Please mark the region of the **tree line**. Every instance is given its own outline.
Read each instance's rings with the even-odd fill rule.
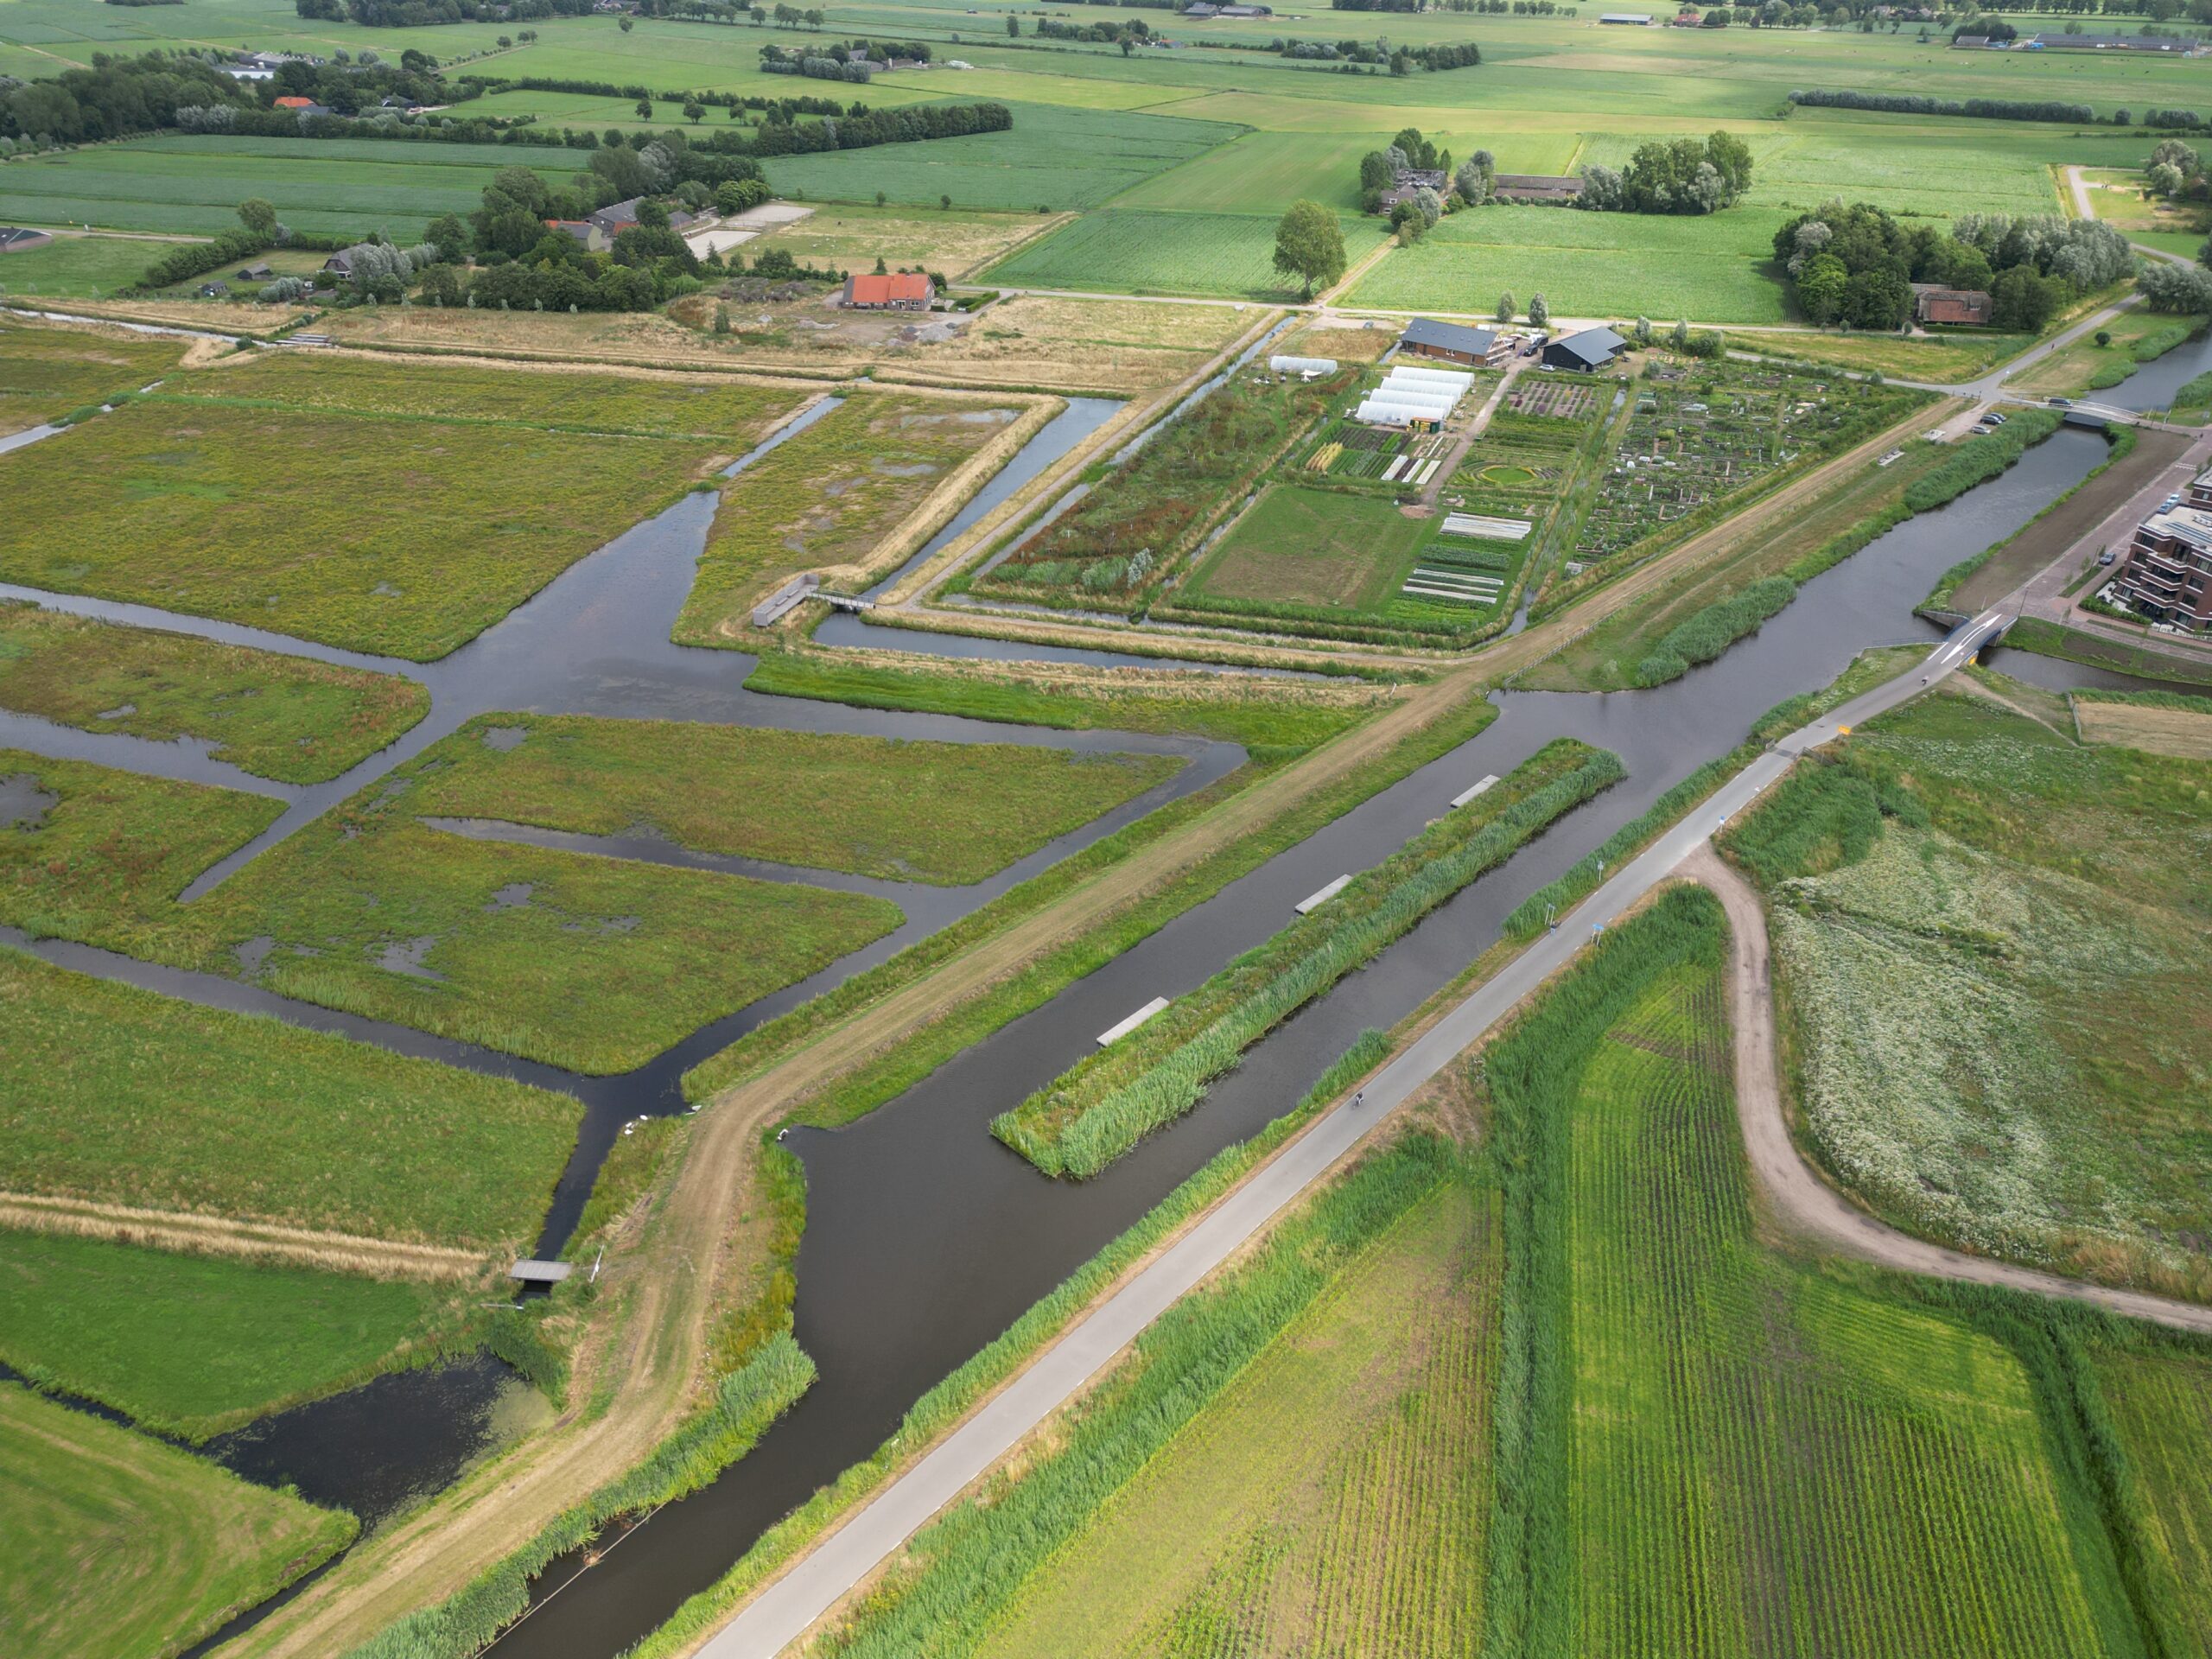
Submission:
[[[1789,93],[1789,102],[1801,105],[1911,114],[1929,114],[1996,119],[2090,124],[2097,121],[2094,110],[2087,105],[2053,100],[2020,100],[1978,98],[1962,100],[1915,94],[1879,93],[1840,89],[1800,89]],[[2114,124],[2129,125],[2130,116],[2125,110],[2116,112]]]

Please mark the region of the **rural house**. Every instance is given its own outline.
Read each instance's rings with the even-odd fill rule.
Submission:
[[[1994,315],[1992,296],[1985,291],[1961,289],[1932,283],[1912,283],[1914,321],[1923,325],[1986,325]]]
[[[367,243],[355,245],[331,255],[325,262],[321,269],[341,277],[351,279],[354,274],[356,264],[363,251],[377,245]]]
[[[549,219],[543,221],[548,229],[565,233],[588,251],[597,251],[605,250],[609,245],[610,238],[590,219],[563,220]]]
[[[846,278],[842,303],[849,308],[929,310],[936,296],[932,281],[922,273],[893,273],[884,275],[853,274]]]
[[[1399,343],[1400,355],[1411,355],[1475,366],[1485,366],[1510,356],[1510,347],[1494,330],[1449,323],[1429,318],[1415,318],[1402,333]]]
[[[1380,195],[1382,209],[1385,212],[1402,202],[1412,201],[1420,189],[1427,188],[1441,197],[1450,189],[1449,175],[1442,169],[1398,168],[1393,173],[1393,184]]]
[[[1544,346],[1541,360],[1543,366],[1589,372],[1608,365],[1628,348],[1628,341],[1610,327],[1599,327],[1564,337]]]
[[[237,280],[264,283],[273,279],[273,269],[265,263],[253,263],[241,268],[236,273]]]
[[[599,209],[588,215],[588,221],[596,228],[608,244],[623,231],[635,227],[639,223],[638,210],[645,197],[631,198]]]

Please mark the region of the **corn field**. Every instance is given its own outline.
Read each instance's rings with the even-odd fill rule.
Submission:
[[[1717,906],[1685,891],[1618,931],[1493,1051],[1488,1069],[1509,1170],[1494,1544],[1489,1653],[1712,1656],[1759,1654],[2065,1656],[2135,1650],[2108,1584],[2083,1572],[2102,1542],[2084,1538],[2083,1501],[2052,1465],[2029,1375],[2004,1344],[1941,1313],[1899,1305],[1790,1266],[1757,1244],[1732,1101]]]

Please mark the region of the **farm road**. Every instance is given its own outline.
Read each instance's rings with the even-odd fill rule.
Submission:
[[[2057,1299],[2087,1301],[2125,1315],[2189,1331],[2212,1333],[2212,1308],[2157,1296],[2088,1284],[1946,1249],[1893,1230],[1855,1206],[1827,1184],[1799,1152],[1785,1121],[1778,1078],[1769,939],[1758,893],[1707,843],[1681,862],[1681,873],[1713,891],[1728,915],[1732,941],[1731,982],[1735,1041],[1735,1094],[1745,1150],[1758,1186],[1779,1218],[1798,1233],[1825,1247],[1895,1269],[1967,1283],[2004,1287]]]

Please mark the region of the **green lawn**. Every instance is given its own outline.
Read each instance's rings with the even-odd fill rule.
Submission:
[[[0,263],[0,291],[19,304],[42,296],[99,296],[137,283],[149,264],[175,245],[135,238],[78,235],[57,237],[46,246],[10,253]]]
[[[2138,366],[2183,345],[2206,326],[2206,317],[2165,315],[2139,308],[2120,313],[2098,330],[2036,362],[2006,381],[2007,391],[2037,396],[2061,394],[2081,397],[2118,384]],[[2109,335],[2109,344],[2098,344],[2097,332]]]
[[[1272,264],[1277,217],[1245,213],[1141,211],[1117,207],[1090,213],[1015,252],[977,279],[997,285],[1114,292],[1217,295],[1265,301],[1296,301],[1301,297],[1300,285],[1275,270]],[[1382,220],[1347,214],[1341,219],[1349,261],[1357,263],[1387,234]]]
[[[35,1233],[0,1232],[0,1359],[30,1378],[106,1404],[158,1432],[201,1439],[292,1402],[326,1393],[375,1372],[406,1345],[431,1337],[447,1290],[418,1283],[143,1249],[104,1241]]]
[[[0,706],[94,732],[123,732],[159,742],[193,737],[211,742],[213,755],[262,777],[302,785],[328,780],[394,741],[429,712],[429,693],[417,682],[207,641],[194,636],[102,622],[0,600]]]
[[[133,403],[59,436],[0,457],[0,493],[41,506],[0,521],[0,578],[244,622],[340,646],[431,660],[467,642],[580,557],[670,501],[697,474],[709,447],[696,440],[601,437],[464,423],[440,423],[289,408],[278,410],[159,397]]]
[[[183,347],[173,340],[108,334],[86,328],[34,326],[0,317],[0,435],[56,418],[118,394],[133,391],[168,373],[180,359]],[[34,254],[7,256],[11,263],[0,268],[0,283],[9,280],[16,259],[38,257]]]
[[[1841,766],[1802,772],[1729,833],[1732,850],[1773,894],[1777,963],[1794,1025],[1802,1108],[1811,1145],[1840,1181],[1887,1219],[1914,1232],[2073,1274],[2212,1295],[2212,1141],[2201,1107],[2202,1033],[2212,1025],[2212,998],[2195,967],[2212,906],[2212,880],[2191,852],[2212,813],[2212,763],[2090,746],[1976,697],[1925,698],[1855,732]]]
[[[0,1189],[273,1221],[306,1228],[486,1250],[529,1242],[570,1151],[582,1109],[575,1100],[257,1018],[210,1009],[60,969],[13,951],[0,950],[0,1020],[10,1037],[0,1051]]]
[[[792,573],[865,560],[961,466],[1004,430],[1020,413],[1015,407],[947,402],[913,392],[857,393],[728,482],[691,592],[675,628],[679,643],[729,646],[751,607]]]
[[[56,1659],[149,1659],[181,1651],[238,1612],[259,1603],[349,1542],[358,1528],[351,1517],[244,1481],[216,1465],[84,1413],[42,1399],[20,1385],[0,1382],[0,1553],[9,1562],[9,1592],[0,1598],[0,1648]]]
[[[488,818],[595,834],[658,834],[695,849],[906,880],[964,886],[982,879],[1176,773],[1181,763],[1169,756],[1091,755],[1007,745],[912,742],[861,736],[657,722],[500,715],[481,719],[431,750],[412,810],[424,815]],[[507,749],[484,741],[494,728]]]
[[[1414,245],[1393,250],[1356,285],[1350,303],[1391,310],[1433,309],[1488,315],[1506,291],[1525,309],[1532,294],[1542,292],[1556,316],[1612,320],[1647,316],[1662,322],[1684,316],[1695,322],[1779,322],[1785,317],[1783,293],[1771,265],[1771,236],[1786,216],[1778,211],[1744,206],[1707,218],[1589,213],[1564,208],[1506,206],[1463,211],[1447,218]]]

